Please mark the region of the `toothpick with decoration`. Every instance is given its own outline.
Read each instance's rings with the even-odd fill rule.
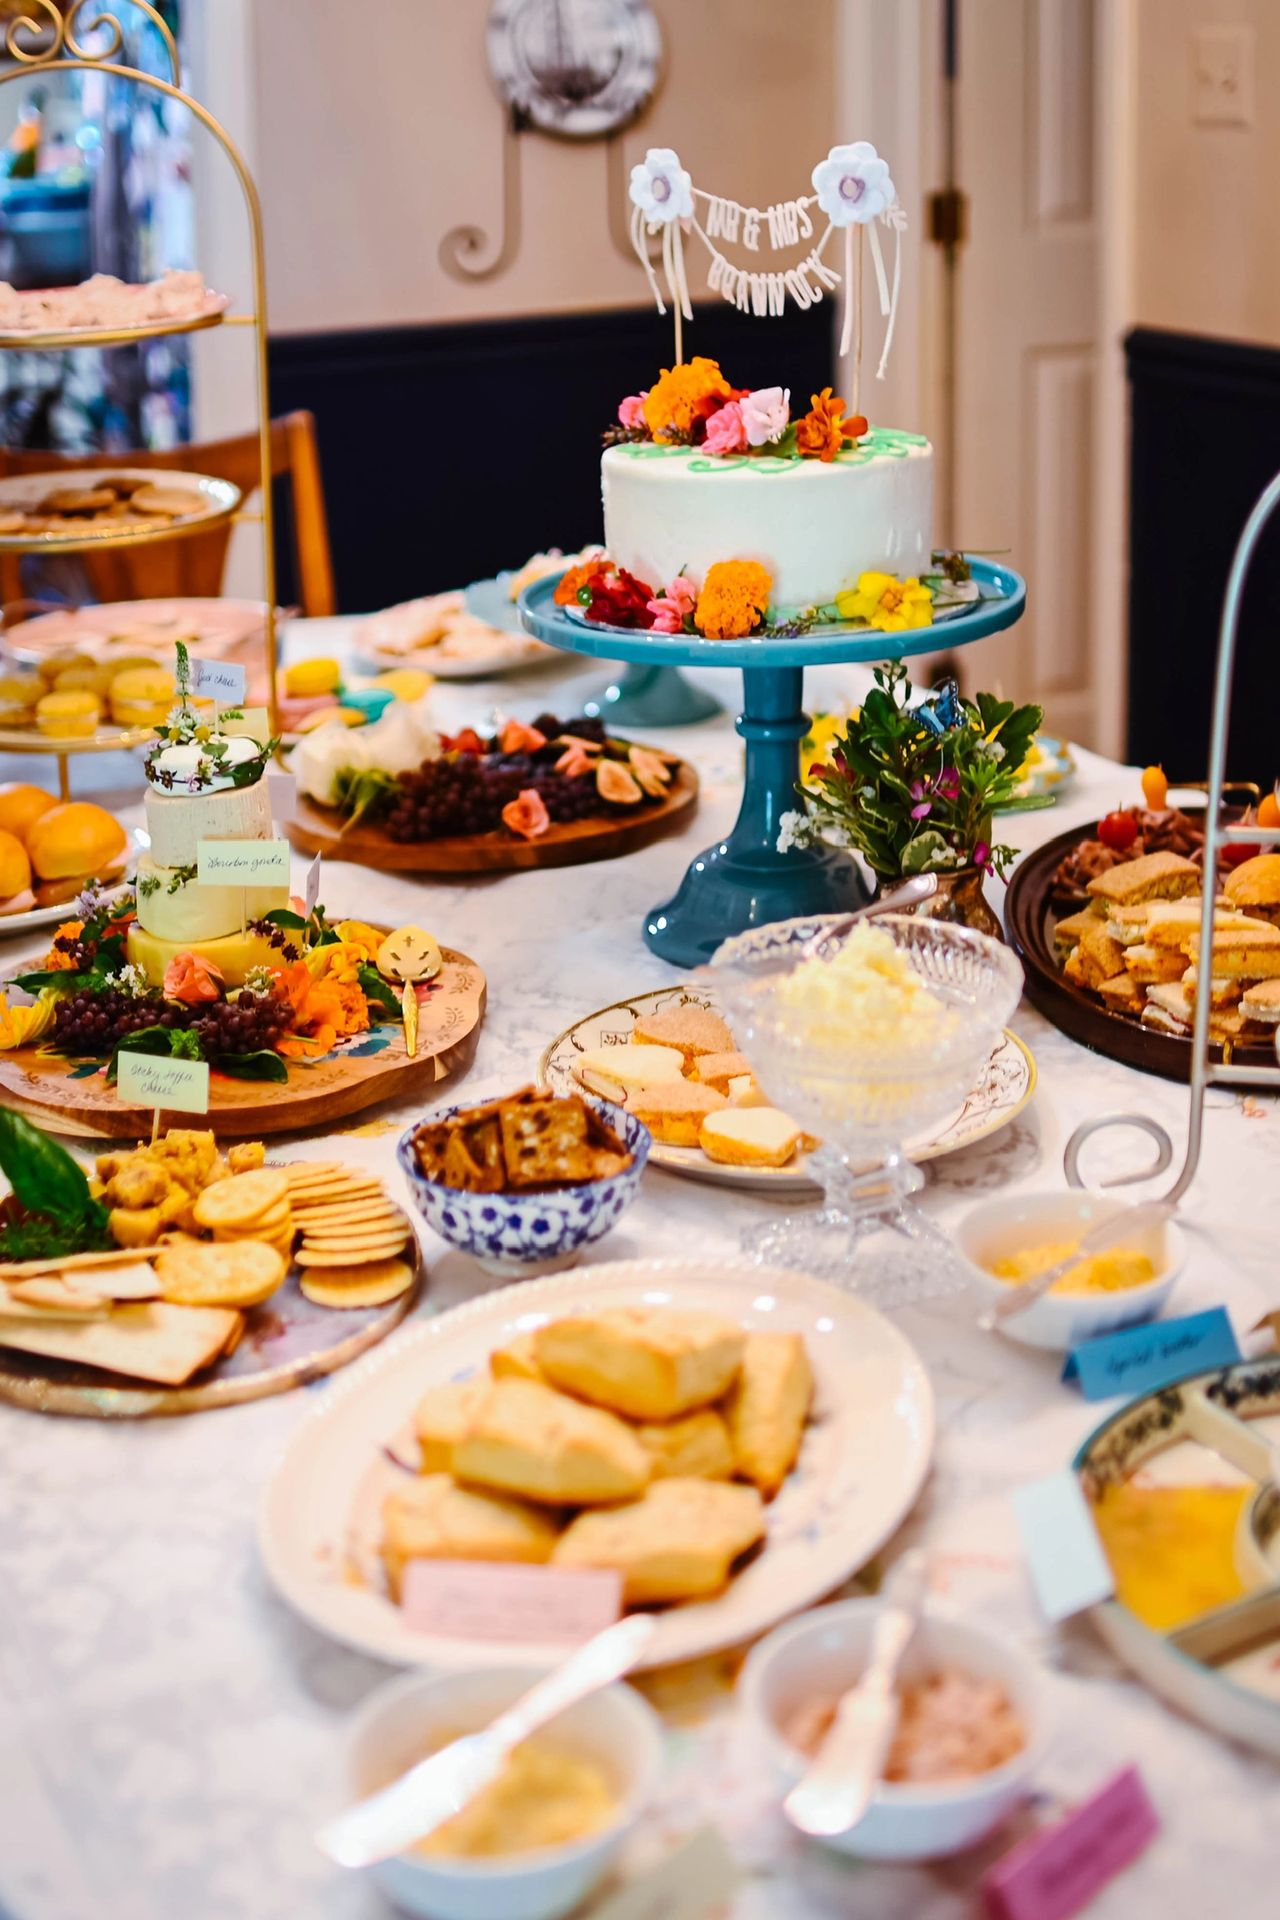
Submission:
[[[402,982],[401,1006],[404,1024],[406,1051],[410,1058],[416,1057],[418,1033],[418,1012],[417,985],[434,977],[443,967],[443,957],[434,936],[411,924],[389,934],[380,947],[376,959],[378,969],[386,978]]]

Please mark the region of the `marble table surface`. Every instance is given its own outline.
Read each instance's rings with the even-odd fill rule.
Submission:
[[[328,1865],[308,1836],[335,1793],[342,1721],[388,1670],[322,1639],[268,1588],[254,1544],[257,1501],[281,1449],[328,1385],[240,1408],[121,1426],[0,1411],[0,1914],[14,1920],[373,1920],[389,1911],[374,1888]],[[1044,1663],[1053,1734],[1030,1813],[1043,1819],[1137,1761],[1163,1822],[1162,1836],[1093,1905],[1099,1920],[1199,1920],[1209,1910],[1259,1920],[1272,1906],[1277,1769],[1177,1716],[1121,1670],[1087,1624],[1046,1631],[1029,1593],[1007,1496],[1018,1482],[1062,1466],[1099,1414],[1059,1381],[1056,1359],[977,1331],[972,1303],[957,1295],[896,1316],[928,1365],[938,1401],[937,1457],[923,1495],[888,1552],[922,1541],[946,1601],[1029,1646]],[[727,715],[670,736],[702,774],[701,807],[682,832],[622,861],[545,872],[429,883],[333,866],[322,889],[330,911],[424,923],[480,961],[489,977],[489,1010],[465,1094],[492,1095],[532,1076],[541,1048],[576,1015],[676,977],[641,941],[642,912],[671,890],[693,853],[724,835],[736,808],[742,752]],[[798,1843],[783,1830],[731,1708],[728,1658],[659,1677],[648,1687],[671,1727],[666,1788],[644,1842],[654,1852],[709,1817],[720,1825],[742,1869],[732,1920],[953,1920],[976,1912],[980,1872],[1011,1840],[930,1868],[862,1866]],[[1271,1098],[1212,1092],[1201,1171],[1186,1206],[1192,1252],[1176,1301],[1182,1311],[1226,1301],[1240,1332],[1280,1299],[1272,1236],[1280,1234],[1280,1116]],[[1184,1139],[1186,1091],[1089,1054],[1024,1005],[1012,1023],[1036,1056],[1040,1079],[1033,1103],[1001,1135],[930,1165],[925,1205],[944,1226],[993,1190],[1062,1185],[1062,1147],[1081,1120],[1106,1109],[1146,1112]],[[730,1255],[772,1203],[655,1171],[600,1255]],[[553,708],[567,714],[603,678],[600,664],[566,660],[498,682],[436,689],[443,727]],[[1138,796],[1135,774],[1081,753],[1078,784],[1056,809],[1009,820],[1008,837],[1025,847]],[[295,1150],[367,1164],[399,1187],[393,1148],[407,1108]],[[431,1281],[419,1313],[433,1313],[497,1283],[423,1233]],[[808,705],[848,705],[867,683],[860,669],[809,674]],[[345,645],[349,622],[296,623],[288,641],[294,656]],[[137,769],[101,761],[90,776],[123,806],[138,804]],[[1114,1136],[1090,1174],[1142,1164],[1147,1142]],[[736,673],[693,675],[727,704],[738,698]],[[37,947],[0,946],[5,970]],[[30,760],[0,778],[31,778]]]

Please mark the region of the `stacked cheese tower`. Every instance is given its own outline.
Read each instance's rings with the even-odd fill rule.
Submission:
[[[248,737],[216,732],[204,723],[196,730],[180,711],[147,761],[146,825],[151,848],[138,859],[137,919],[128,936],[128,955],[153,984],[160,984],[171,961],[185,953],[196,953],[218,967],[228,988],[241,985],[251,967],[280,962],[283,933],[277,932],[275,945],[251,924],[270,912],[288,907],[288,885],[200,884],[197,852],[202,841],[257,842],[273,839],[271,807],[265,771],[269,748]]]

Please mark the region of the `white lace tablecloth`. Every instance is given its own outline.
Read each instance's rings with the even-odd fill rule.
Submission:
[[[334,1792],[341,1723],[387,1670],[321,1639],[267,1588],[254,1543],[258,1497],[281,1449],[327,1385],[241,1408],[123,1426],[0,1411],[0,1916],[27,1920],[372,1920],[388,1911],[374,1889],[326,1864],[308,1836]],[[1093,1907],[1100,1920],[1200,1920],[1211,1911],[1249,1920],[1274,1912],[1276,1769],[1176,1716],[1119,1668],[1086,1625],[1047,1634],[1030,1600],[1006,1495],[1016,1483],[1064,1464],[1099,1414],[1058,1381],[1058,1360],[976,1332],[972,1306],[955,1297],[898,1316],[930,1368],[940,1417],[934,1473],[897,1542],[926,1543],[951,1601],[1035,1648],[1047,1666],[1054,1741],[1038,1778],[1040,1814],[1085,1794],[1125,1762],[1137,1761],[1165,1826],[1160,1839]],[[322,888],[330,911],[424,924],[480,961],[489,978],[489,1012],[465,1094],[494,1095],[532,1076],[541,1048],[576,1015],[674,978],[641,942],[641,915],[673,889],[691,856],[730,826],[740,788],[741,748],[727,716],[669,736],[703,776],[700,810],[680,835],[613,863],[473,880],[414,881],[335,865]],[[795,1843],[781,1828],[729,1707],[727,1659],[659,1678],[650,1689],[672,1727],[667,1792],[648,1833],[655,1846],[709,1817],[720,1823],[744,1870],[732,1920],[953,1920],[975,1913],[981,1867],[1007,1844],[925,1869],[861,1866]],[[1177,1309],[1227,1302],[1240,1332],[1280,1298],[1274,1250],[1280,1231],[1280,1120],[1269,1098],[1214,1092],[1201,1170],[1187,1207],[1192,1252]],[[1186,1092],[1086,1052],[1024,1005],[1014,1023],[1040,1067],[1034,1103],[998,1137],[930,1166],[927,1206],[944,1223],[993,1189],[1062,1185],[1062,1146],[1080,1120],[1106,1109],[1143,1110],[1184,1138]],[[770,1203],[654,1171],[601,1256],[729,1254]],[[570,660],[499,683],[437,689],[442,726],[487,720],[496,702],[525,719],[548,707],[570,714],[602,668]],[[1026,847],[1138,796],[1135,775],[1083,753],[1077,786],[1057,809],[1008,821],[1008,837]],[[389,1127],[299,1140],[297,1152],[360,1161],[399,1186],[393,1147],[409,1108],[379,1114]],[[424,1232],[429,1314],[496,1284]],[[809,675],[810,707],[856,699],[866,677],[852,668]],[[294,627],[293,652],[336,651],[349,622]],[[740,691],[735,673],[694,675],[731,705]],[[0,946],[5,971],[38,946]],[[31,778],[30,760],[0,778]],[[94,784],[123,777],[103,763]]]

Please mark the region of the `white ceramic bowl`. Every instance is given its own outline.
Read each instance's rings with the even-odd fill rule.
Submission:
[[[611,1822],[582,1841],[493,1860],[445,1860],[418,1853],[402,1853],[367,1870],[385,1893],[403,1911],[432,1920],[556,1920],[577,1908],[609,1870],[625,1838],[654,1796],[662,1765],[662,1739],[659,1719],[635,1691],[619,1683],[580,1702],[553,1723],[543,1736],[596,1762],[606,1773],[618,1803]],[[480,1729],[525,1692],[546,1669],[510,1666],[446,1674],[411,1674],[374,1691],[351,1724],[346,1743],[346,1785],[352,1800],[368,1795],[405,1771],[446,1737]]]
[[[918,1861],[951,1855],[977,1842],[996,1827],[1023,1796],[1044,1744],[1045,1722],[1038,1673],[1030,1660],[1009,1642],[971,1624],[925,1612],[899,1671],[907,1682],[946,1665],[1001,1684],[1028,1736],[1023,1749],[997,1769],[955,1783],[914,1785],[881,1782],[862,1820],[847,1834],[825,1843],[844,1853],[877,1860]],[[865,1662],[880,1601],[865,1597],[811,1611],[772,1633],[752,1651],[739,1688],[753,1738],[765,1744],[782,1796],[799,1779],[808,1762],[786,1740],[782,1728],[793,1713],[818,1698],[829,1699],[855,1682]]]
[[[1021,1343],[1061,1352],[1116,1328],[1151,1320],[1161,1311],[1186,1260],[1185,1240],[1177,1226],[1169,1221],[1134,1233],[1128,1244],[1135,1245],[1151,1257],[1157,1276],[1144,1285],[1103,1293],[1049,1293],[1000,1325],[1000,1332]],[[955,1230],[955,1241],[985,1302],[1007,1299],[1011,1284],[995,1278],[988,1268],[995,1261],[1029,1247],[1077,1240],[1097,1222],[1125,1211],[1132,1202],[1073,1188],[1055,1192],[1031,1192],[989,1201],[968,1212]]]

